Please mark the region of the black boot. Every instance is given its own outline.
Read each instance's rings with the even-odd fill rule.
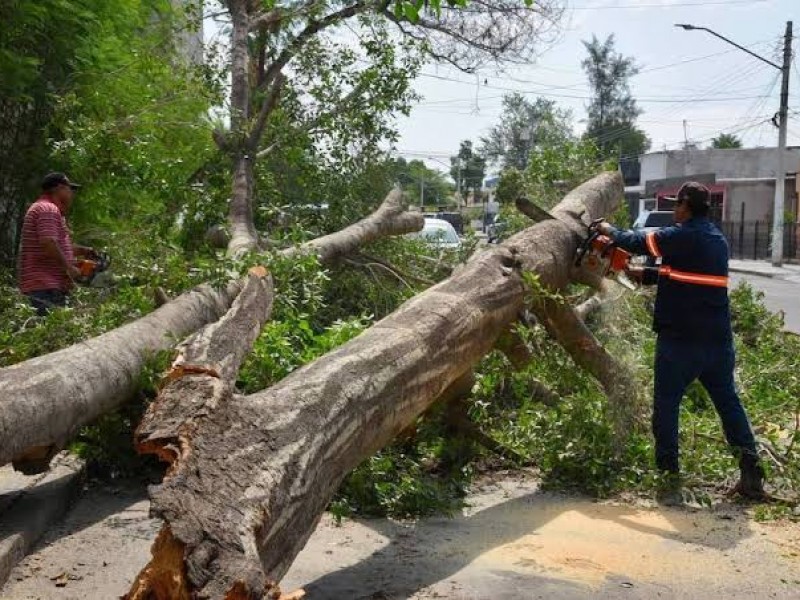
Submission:
[[[732,494],[737,493],[748,499],[757,500],[766,500],[768,497],[764,489],[764,471],[757,454],[754,450],[746,449],[742,449],[739,458],[739,463],[741,474],[740,479],[731,492]]]
[[[672,471],[664,471],[658,484],[656,495],[656,500],[660,505],[675,507],[684,505],[683,480],[679,473]]]

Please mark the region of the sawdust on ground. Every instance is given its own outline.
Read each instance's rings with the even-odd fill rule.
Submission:
[[[283,581],[284,591],[304,587],[308,600],[386,600],[442,598],[454,600],[498,600],[598,598],[726,598],[800,598],[800,525],[789,523],[756,524],[741,506],[724,505],[709,509],[665,509],[621,503],[606,503],[539,492],[534,478],[514,472],[480,483],[468,499],[470,507],[457,517],[427,519],[413,524],[381,520],[348,520],[340,528],[326,515]],[[49,533],[35,552],[16,568],[0,599],[89,600],[115,598],[122,594],[146,560],[159,522],[149,518],[142,490],[89,490],[63,524]]]

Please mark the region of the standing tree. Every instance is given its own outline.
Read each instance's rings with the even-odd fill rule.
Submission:
[[[453,186],[447,180],[444,174],[437,170],[428,168],[423,161],[418,159],[407,161],[403,157],[387,161],[387,166],[391,171],[395,179],[400,185],[407,197],[411,199],[413,204],[417,204],[418,206],[447,203],[451,196]]]
[[[712,139],[711,147],[715,149],[735,149],[742,148],[743,145],[741,139],[734,134],[728,134],[724,133]]]
[[[594,141],[604,157],[628,157],[637,156],[648,149],[650,142],[645,133],[636,127],[635,122],[641,112],[630,92],[629,80],[640,71],[633,58],[624,56],[616,51],[613,33],[603,43],[593,35],[592,42],[583,42],[589,55],[581,62],[592,88],[592,99],[588,108],[589,121],[585,136]]]
[[[538,98],[532,102],[519,93],[510,93],[503,98],[503,111],[499,123],[490,130],[487,136],[481,139],[482,146],[481,151],[488,161],[499,164],[503,169],[511,167],[521,170],[525,169],[531,151],[542,146],[557,144],[572,138],[569,111],[559,108],[554,101]]]
[[[470,72],[486,62],[531,60],[543,37],[554,31],[561,15],[560,0],[547,0],[527,6],[517,0],[490,0],[472,3],[468,6],[442,6],[439,0],[430,3],[402,0],[338,0],[327,2],[271,2],[251,0],[224,0],[222,4],[230,20],[230,128],[216,130],[215,139],[219,147],[231,160],[232,188],[228,214],[231,237],[227,250],[234,256],[260,247],[254,219],[255,161],[281,146],[281,136],[273,137],[269,124],[281,116],[283,95],[296,96],[307,117],[299,126],[301,130],[312,131],[378,99],[391,103],[394,98],[384,92],[391,89],[401,68],[393,69],[395,76],[386,78],[375,65],[375,59],[384,60],[386,40],[372,35],[374,28],[386,24],[396,27],[402,37],[415,43],[415,55],[422,51],[435,58]],[[348,47],[340,34],[338,43],[331,38],[346,23],[356,30],[362,52],[337,74],[343,84],[324,94],[313,93],[320,87],[308,81],[297,81],[297,69],[313,44],[327,40],[327,57],[345,52]]]
[[[459,153],[455,156],[451,157],[451,176],[456,183],[457,189],[463,197],[467,197],[470,191],[475,194],[480,191],[485,177],[486,167],[486,159],[473,151],[473,144],[471,140],[465,140],[461,142]]]

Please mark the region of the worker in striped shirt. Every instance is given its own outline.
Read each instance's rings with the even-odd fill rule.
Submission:
[[[675,225],[647,233],[640,231],[620,231],[605,221],[597,227],[600,232],[612,238],[616,245],[635,254],[648,255],[659,264],[655,267],[635,268],[630,272],[646,284],[658,284],[652,327],[657,334],[655,364],[653,430],[655,439],[657,467],[666,474],[659,496],[667,504],[681,503],[682,498],[679,471],[679,405],[686,389],[694,380],[699,380],[708,392],[721,420],[728,443],[739,460],[741,478],[734,490],[748,498],[764,499],[763,481],[764,475],[758,456],[753,431],[737,392],[734,380],[735,357],[728,296],[728,245],[722,233],[709,218],[709,193],[706,187],[696,182],[688,182],[681,187],[673,200]]]
[[[95,257],[96,253],[90,248],[73,245],[66,221],[66,216],[73,201],[75,192],[80,186],[71,182],[64,173],[55,172],[46,175],[42,182],[42,194],[27,210],[23,223],[18,265],[18,287],[41,317],[53,308],[65,306],[70,292],[80,274],[75,264],[75,256]]]

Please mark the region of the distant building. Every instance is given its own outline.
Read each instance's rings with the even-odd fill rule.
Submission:
[[[640,156],[640,177],[638,185],[627,185],[626,193],[634,217],[642,210],[671,210],[671,206],[662,199],[667,196],[674,195],[682,183],[689,180],[696,180],[707,185],[711,193],[712,207],[712,217],[717,221],[735,223],[741,222],[772,221],[777,165],[777,148],[717,149],[688,149],[684,150],[652,152]],[[791,147],[786,149],[785,198],[785,210],[791,221],[798,222],[798,197],[797,172],[800,167],[800,147]]]

